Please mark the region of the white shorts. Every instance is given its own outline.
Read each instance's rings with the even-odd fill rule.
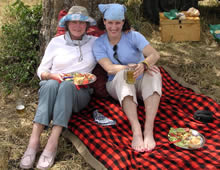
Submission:
[[[162,83],[161,74],[159,73],[153,73],[153,75],[149,75],[149,74],[145,72],[143,77],[140,79],[136,80],[136,82],[133,86],[133,84],[127,84],[124,78],[124,70],[121,70],[121,71],[117,73],[112,81],[108,81],[106,85],[107,90],[110,95],[115,99],[119,101],[122,106],[122,104],[123,99],[127,96],[133,96],[133,99],[136,104],[138,104],[137,99],[137,97],[143,100],[147,99],[150,96],[155,92],[157,92],[161,97],[162,93]]]

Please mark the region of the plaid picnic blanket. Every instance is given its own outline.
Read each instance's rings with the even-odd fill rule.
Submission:
[[[171,77],[165,69],[160,67],[162,76],[163,86],[163,92],[155,122],[154,134],[157,146],[152,152],[139,153],[134,151],[131,147],[132,133],[129,122],[119,103],[110,97],[104,98],[93,97],[88,107],[79,113],[72,115],[68,129],[82,141],[92,155],[108,169],[112,170],[123,169],[135,170],[140,169],[184,169],[202,169],[211,170],[220,169],[220,105],[210,98],[204,95],[195,93],[192,89],[184,87]],[[203,148],[195,150],[182,149],[170,143],[168,139],[168,134],[170,127],[185,127],[195,129],[206,137],[206,142]],[[194,119],[193,115],[196,110],[209,110],[214,112],[214,122],[205,124]],[[114,126],[101,126],[95,123],[92,114],[95,109],[107,117],[116,120],[117,124]],[[144,107],[142,103],[138,107],[138,111],[139,119],[143,129],[145,117]]]

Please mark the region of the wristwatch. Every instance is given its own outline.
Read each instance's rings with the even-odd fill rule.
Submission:
[[[144,69],[145,71],[148,70],[149,66],[148,62],[146,60],[142,60],[144,61],[140,62],[144,64]]]

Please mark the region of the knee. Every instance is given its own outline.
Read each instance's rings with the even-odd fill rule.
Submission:
[[[58,93],[69,94],[67,93],[71,94],[76,93],[74,92],[78,90],[77,89],[75,85],[70,81],[64,81],[60,84],[59,89],[58,91],[60,92]]]
[[[160,72],[154,73],[156,72],[152,73],[154,75],[149,75],[148,73],[144,73],[144,79],[148,81],[147,82],[151,81],[150,82],[152,81],[153,82],[159,82],[157,83],[161,82],[162,78]]]
[[[161,80],[161,74],[162,73],[158,72],[156,74],[155,72],[155,77],[160,80]]]
[[[162,82],[162,78],[160,73],[155,73],[153,77],[153,79],[155,82],[156,83],[161,84]]]
[[[71,88],[69,89],[76,89],[75,85],[71,82],[73,81],[64,81],[62,82],[61,83],[59,89],[59,90]]]
[[[43,86],[44,88],[49,89],[57,89],[59,87],[59,83],[55,80],[47,80],[47,81]]]
[[[124,78],[125,70],[122,70],[116,73],[116,77],[123,78]]]
[[[125,71],[124,70],[120,70],[122,71],[117,72],[114,78],[116,82],[120,84],[121,83],[123,82],[121,81],[125,81],[124,78]]]

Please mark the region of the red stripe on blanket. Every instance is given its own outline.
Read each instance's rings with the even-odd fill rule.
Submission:
[[[176,81],[162,68],[161,69],[163,84],[163,93],[157,115],[155,121],[154,133],[157,146],[151,153],[136,153],[131,147],[132,134],[129,123],[118,102],[111,98],[101,98],[93,97],[88,107],[79,113],[73,114],[69,123],[69,130],[77,136],[86,146],[94,157],[102,163],[109,170],[135,169],[133,170],[142,169],[208,169],[212,170],[220,168],[219,162],[220,152],[220,105],[210,98],[204,95],[197,94],[190,89],[183,86]],[[202,149],[192,150],[181,149],[172,144],[170,144],[167,137],[170,127],[186,127],[194,129],[198,131],[206,137],[206,143]],[[95,109],[97,109],[103,114],[109,118],[117,120],[117,125],[103,127],[95,123],[93,119],[92,114]],[[211,110],[215,115],[215,120],[211,123],[204,124],[193,119],[193,113],[197,110]],[[145,117],[143,104],[138,106],[138,111],[139,119],[143,129]]]

